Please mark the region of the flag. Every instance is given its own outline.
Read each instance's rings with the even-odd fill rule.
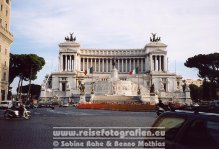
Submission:
[[[129,75],[138,74],[139,72],[138,67],[134,68],[131,72],[130,70]]]
[[[89,75],[93,73],[93,67],[90,67],[87,71],[87,68],[84,73],[85,75]]]

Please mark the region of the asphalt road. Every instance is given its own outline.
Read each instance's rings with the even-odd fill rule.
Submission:
[[[154,121],[156,117],[155,112],[130,112],[118,111],[96,110],[76,109],[73,107],[69,107],[67,108],[55,108],[54,110],[47,108],[40,108],[31,110],[32,116],[30,120],[26,120],[22,118],[9,120],[4,120],[3,115],[3,110],[0,111],[0,148],[3,149],[49,149],[54,147],[53,142],[53,133],[54,127],[149,127]]]

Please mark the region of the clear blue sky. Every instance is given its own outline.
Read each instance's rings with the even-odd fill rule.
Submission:
[[[149,41],[150,33],[157,33],[161,38],[162,42],[168,45],[169,69],[171,72],[175,72],[175,63],[176,65],[176,72],[184,77],[184,79],[190,78],[197,79],[197,70],[185,68],[183,64],[187,58],[199,54],[207,54],[215,52],[219,52],[219,8],[219,0],[127,0],[13,0],[11,12],[11,31],[14,36],[14,41],[11,47],[11,53],[17,54],[26,53],[33,53],[42,57],[46,60],[46,64],[42,71],[39,72],[38,79],[33,82],[41,84],[45,75],[58,69],[58,44],[64,41],[64,37],[70,32],[74,32],[82,48],[143,48]]]

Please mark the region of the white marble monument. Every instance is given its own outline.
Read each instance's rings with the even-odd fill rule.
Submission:
[[[138,86],[140,89],[141,95],[148,96],[152,84],[154,84],[155,93],[158,98],[166,100],[173,99],[185,101],[186,99],[190,99],[189,95],[182,91],[182,76],[169,72],[167,60],[167,45],[161,42],[160,37],[157,37],[155,33],[151,35],[150,42],[145,45],[144,48],[138,49],[89,49],[81,48],[80,44],[76,42],[76,38],[72,33],[69,37],[65,37],[65,41],[59,44],[59,72],[53,72],[45,78],[45,79],[41,93],[41,98],[44,98],[56,96],[60,99],[73,99],[80,96],[79,83],[81,80],[85,85],[85,89],[84,91],[86,96],[90,96],[92,82],[94,82],[94,95],[112,95],[137,96]],[[139,74],[130,75],[130,73],[134,68],[138,68]],[[87,73],[91,67],[94,69],[92,74]],[[53,92],[49,94],[46,93],[49,88]],[[108,85],[110,81],[111,85]]]

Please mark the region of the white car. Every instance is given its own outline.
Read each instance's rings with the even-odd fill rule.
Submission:
[[[13,102],[11,101],[0,101],[0,108],[6,109],[7,108],[11,108],[13,106]]]

